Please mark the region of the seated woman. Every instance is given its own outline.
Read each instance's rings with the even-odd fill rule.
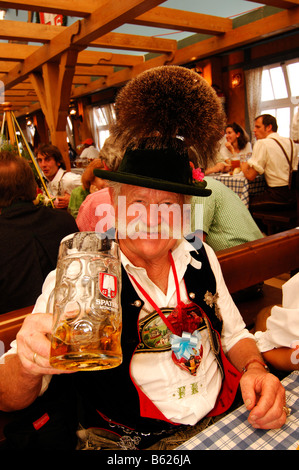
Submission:
[[[282,286],[283,293],[283,299],[282,306],[274,306],[270,309],[262,311],[259,318],[260,324],[257,323],[255,336],[257,340],[257,344],[266,362],[271,366],[278,370],[287,371],[299,370],[299,333],[299,301],[298,297],[299,277],[298,273]]]
[[[87,167],[82,175],[82,185],[74,189],[71,194],[68,210],[71,214],[76,219],[80,207],[82,203],[88,195],[103,188],[107,186],[107,182],[97,177],[93,173],[94,169],[98,168],[107,169],[104,161],[100,158],[93,160]]]
[[[226,125],[226,140],[225,144],[221,147],[220,152],[222,159],[226,162],[236,157],[240,160],[240,157],[251,153],[252,151],[251,143],[249,142],[249,138],[247,134],[242,127],[237,124],[238,123],[233,122],[233,123]]]

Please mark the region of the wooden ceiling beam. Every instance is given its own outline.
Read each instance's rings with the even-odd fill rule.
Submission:
[[[76,66],[74,76],[107,76],[113,73],[114,71],[114,67],[110,66],[93,66],[89,67],[87,65],[86,67],[82,66]]]
[[[73,80],[73,87],[74,89],[76,84],[77,85],[87,84],[91,82],[91,78],[88,74],[88,76],[80,75],[76,75],[76,71]]]
[[[144,62],[144,57],[142,56],[120,54],[116,54],[105,52],[94,51],[84,50],[85,51],[79,52],[78,56],[77,65],[105,65],[122,66],[126,66],[131,67]]]
[[[22,44],[4,43],[0,42],[0,61],[2,60],[17,61],[22,61],[24,60],[39,49],[39,46],[35,46]]]
[[[144,61],[144,57],[142,56],[123,54],[115,54],[102,51],[84,50],[78,54],[78,65],[91,65],[110,64],[116,66],[134,66]],[[39,50],[39,46],[26,45],[22,44],[4,43],[0,43],[0,68],[1,66],[1,61],[9,62],[11,63],[23,61],[29,57],[30,55]]]
[[[106,2],[101,7],[96,10],[86,19],[82,19],[80,22],[80,30],[72,42],[77,46],[86,46],[103,35],[110,32],[126,23],[130,23],[136,17],[164,2],[166,0],[126,0],[125,2],[122,0],[115,0],[112,2]]]
[[[111,32],[93,41],[88,45],[91,47],[98,47],[123,50],[129,50],[158,53],[176,51],[177,43],[175,40],[160,38]],[[63,26],[45,25],[37,23],[32,23],[7,20],[1,22],[0,39],[12,40],[28,42],[47,43],[51,41],[54,37],[67,27]]]
[[[189,12],[161,7],[154,8],[159,4],[166,0],[155,2],[143,11],[137,12],[134,15],[124,19],[122,23],[139,24],[147,26],[152,26],[170,29],[180,29],[193,32],[208,34],[221,34],[232,29],[232,22],[230,19],[198,13]],[[104,8],[105,0],[87,0],[83,2],[79,0],[68,1],[52,0],[50,6],[46,0],[15,0],[8,2],[0,0],[0,9],[12,8],[30,11],[38,11],[61,14],[82,18],[88,18],[100,8]],[[115,6],[109,2],[108,9],[113,10]],[[110,31],[118,27],[114,26]]]
[[[99,47],[124,50],[130,50],[156,53],[171,52],[177,50],[177,41],[169,39],[127,34],[112,32],[100,37],[101,38],[91,42],[89,46],[95,47]]]
[[[7,73],[11,71],[15,66],[15,61],[10,61],[0,60],[0,73]]]
[[[132,24],[177,30],[187,31],[196,33],[211,34],[219,35],[232,30],[232,20],[227,18],[223,18],[215,16],[196,13],[161,7],[157,7],[130,21],[131,25]]]
[[[162,3],[162,0],[126,0],[126,3],[121,0],[114,0],[113,4],[101,1],[102,5],[89,16],[88,20],[83,19],[74,23],[53,38],[49,44],[45,44],[24,60],[23,64],[18,64],[4,79],[4,86],[11,87],[23,80],[32,72],[45,63],[55,60],[66,50],[70,48],[83,49],[92,41],[107,33],[126,22],[139,15],[158,4]]]
[[[32,86],[31,82],[27,83],[26,82],[22,82],[22,83],[16,85],[15,87],[11,88],[11,90],[20,90],[24,92],[32,90],[34,90],[33,86]]]
[[[21,22],[19,21],[5,20],[1,22],[0,39],[13,40],[19,41],[30,42],[46,43],[48,42],[61,32],[61,28],[65,29],[66,27],[62,26],[46,25],[38,23]]]
[[[299,5],[299,0],[253,0],[257,3],[258,3],[269,6],[285,9],[289,9]],[[245,0],[248,1],[252,1],[250,0]]]
[[[286,10],[248,24],[238,27],[222,36],[210,38],[205,40],[178,50],[171,63],[179,65],[227,51],[234,48],[238,48],[250,43],[276,35],[280,33],[293,30],[299,28],[299,6],[290,10]]]
[[[42,12],[53,13],[82,18],[87,17],[101,5],[106,1],[104,0],[84,0],[84,2],[81,0],[72,0],[71,2],[68,0],[51,0],[51,3],[47,0],[12,0],[10,1],[0,1],[0,9],[12,9],[21,10]]]
[[[211,56],[230,49],[234,49],[256,41],[264,37],[268,37],[276,34],[280,31],[296,29],[299,25],[299,7],[288,11],[280,12],[268,17],[235,29],[227,33],[220,37],[207,39],[193,45],[178,50],[170,61],[169,56],[165,54],[153,59],[147,61],[131,69],[127,69],[124,71],[119,71],[112,74],[105,80],[95,80],[85,87],[78,87],[73,92],[72,97],[77,97],[95,92],[105,88],[123,85],[127,76],[127,81],[143,71],[156,66],[168,64],[181,65],[197,60]]]
[[[10,89],[5,92],[5,96],[12,97],[22,97],[26,98],[28,97],[37,99],[37,96],[35,91],[33,88],[30,90],[24,90]]]

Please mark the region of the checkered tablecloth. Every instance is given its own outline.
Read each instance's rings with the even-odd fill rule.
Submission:
[[[261,192],[265,189],[265,182],[263,176],[257,176],[255,180],[251,182],[241,174],[234,175],[224,174],[210,174],[213,178],[221,182],[231,189],[237,194],[247,207],[249,207],[249,200],[251,195]]]
[[[177,450],[295,450],[299,448],[299,372],[295,371],[285,378],[282,382],[286,390],[286,398],[287,406],[292,409],[286,423],[282,428],[273,430],[265,430],[255,429],[248,423],[247,418],[249,413],[246,409],[244,405],[209,427],[186,442],[177,448]]]

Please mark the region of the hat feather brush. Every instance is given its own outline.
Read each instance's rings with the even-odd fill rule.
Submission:
[[[196,73],[186,68],[179,66],[162,66],[145,71],[129,82],[118,94],[115,105],[116,115],[116,122],[112,130],[116,138],[121,140],[124,148],[138,148],[146,142],[146,146],[162,148],[173,146],[175,141],[178,146],[193,147],[200,158],[196,163],[201,166],[206,166],[208,162],[212,161],[219,141],[223,134],[224,122],[224,115],[221,103],[212,87],[208,84],[206,80]]]

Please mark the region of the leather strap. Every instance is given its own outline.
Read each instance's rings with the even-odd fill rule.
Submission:
[[[280,142],[274,138],[272,138],[280,147],[282,150],[286,158],[289,165],[289,180],[288,185],[289,189],[291,189],[292,181],[292,171],[293,153],[293,144],[291,139],[288,140],[290,140],[291,148],[291,155],[290,160],[284,148]]]

